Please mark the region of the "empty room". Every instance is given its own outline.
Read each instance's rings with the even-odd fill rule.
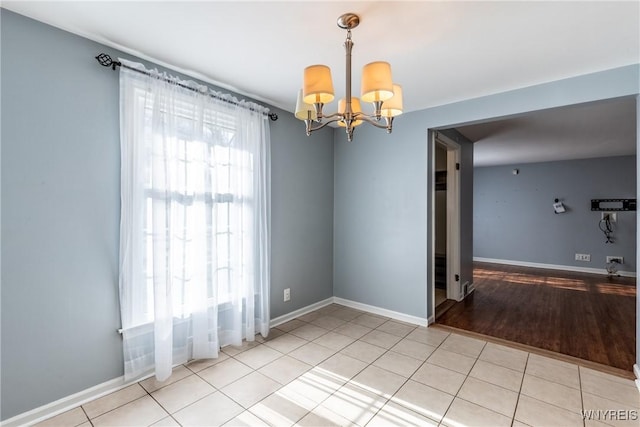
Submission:
[[[557,426],[638,425],[640,406],[639,296],[637,290],[637,149],[640,144],[640,3],[633,1],[570,2],[262,1],[53,1],[4,1],[0,6],[0,249],[0,426]]]
[[[489,335],[591,361],[630,373],[635,359],[636,247],[636,213],[632,206],[627,209],[624,205],[633,201],[636,193],[636,109],[634,99],[623,98],[585,105],[565,107],[487,123],[456,128],[474,142],[474,290],[471,297],[455,304],[438,319],[439,323]]]

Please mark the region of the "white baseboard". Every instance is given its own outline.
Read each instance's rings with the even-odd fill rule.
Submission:
[[[433,315],[429,317],[428,317],[427,321],[428,325],[430,325],[434,323],[435,323],[435,316]]]
[[[318,302],[296,310],[286,314],[270,320],[270,327],[274,327],[287,322],[301,316],[323,307],[332,304],[335,298],[331,297],[324,300]]]
[[[638,364],[634,364],[633,369],[634,373],[636,377],[635,384],[639,390],[640,392],[640,367]]]
[[[428,326],[429,322],[428,319],[423,318],[402,313],[382,308],[337,297],[333,297],[334,303],[371,313],[387,317],[404,322],[414,324],[420,326]]]
[[[141,380],[139,379],[126,383],[123,376],[121,376],[76,393],[58,400],[5,420],[0,423],[1,427],[9,427],[31,425],[60,414],[79,406],[90,401],[119,390]]]
[[[586,267],[571,266],[529,262],[512,260],[497,259],[478,257],[473,257],[473,261],[509,265],[538,268],[555,270],[559,270],[608,275],[606,269],[602,269]],[[636,272],[620,271],[617,274],[623,277],[636,277]]]

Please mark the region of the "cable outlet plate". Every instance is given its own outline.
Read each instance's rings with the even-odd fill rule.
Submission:
[[[576,253],[575,256],[575,260],[577,261],[581,261],[590,262],[591,258],[591,255],[589,254],[580,254]]]
[[[607,256],[606,258],[606,262],[607,264],[615,261],[616,259],[618,264],[623,264],[624,262],[624,258],[621,256]]]
[[[604,220],[608,215],[610,219],[610,222],[616,222],[617,220],[617,214],[614,212],[601,212],[601,219]]]
[[[290,301],[290,288],[286,288],[285,290],[284,288],[284,302]]]

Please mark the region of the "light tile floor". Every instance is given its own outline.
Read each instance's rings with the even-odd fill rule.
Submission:
[[[44,426],[340,426],[572,426],[639,425],[640,394],[632,381],[561,361],[433,328],[419,327],[333,304],[272,329],[268,338],[245,344],[241,347],[225,347],[218,359],[195,361],[176,368],[170,378],[162,383],[149,378],[40,423]]]

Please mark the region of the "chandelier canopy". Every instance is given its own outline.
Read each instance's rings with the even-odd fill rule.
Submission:
[[[323,106],[334,99],[334,91],[330,68],[325,65],[312,65],[304,69],[304,77],[303,88],[299,91],[296,106],[295,117],[305,122],[307,135],[316,130],[323,128],[328,124],[336,122],[338,126],[344,127],[347,134],[348,141],[352,141],[354,129],[365,122],[391,133],[394,116],[401,115],[403,110],[402,89],[400,85],[393,83],[390,64],[382,61],[373,62],[363,66],[361,82],[361,95],[360,99],[351,95],[352,88],[351,55],[353,44],[351,37],[351,29],[357,27],[360,21],[359,16],[353,13],[347,13],[340,16],[337,21],[337,26],[348,31],[344,44],[346,56],[346,92],[345,97],[339,100],[337,113],[323,115]],[[374,110],[373,114],[365,114],[361,108],[360,101],[372,103]]]

